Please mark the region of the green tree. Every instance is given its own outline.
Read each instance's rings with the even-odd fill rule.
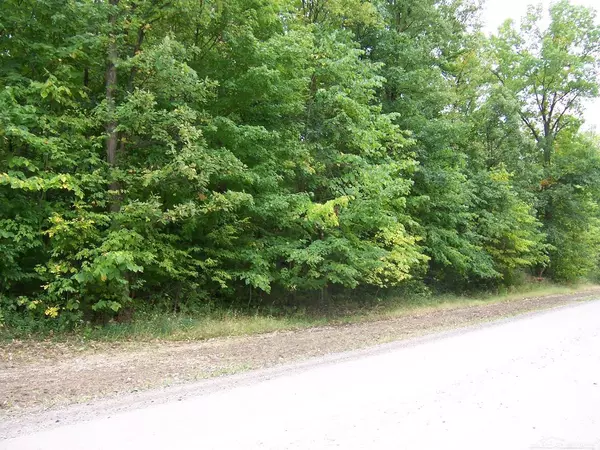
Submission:
[[[510,20],[501,27],[498,35],[491,40],[494,57],[492,72],[518,105],[518,113],[524,125],[534,138],[542,154],[544,166],[550,165],[556,137],[567,127],[577,127],[581,122],[584,100],[598,96],[598,77],[600,65],[600,26],[596,25],[594,10],[570,4],[567,0],[563,0],[550,6],[550,26],[542,28],[542,7],[531,7],[518,33]]]
[[[598,141],[579,132],[582,101],[597,94],[598,29],[591,11],[562,2],[551,7],[552,25],[543,31],[531,12],[520,32],[507,25],[488,44],[477,28],[478,3],[467,0],[183,0],[171,3],[148,0],[7,0],[0,3],[0,253],[0,320],[40,325],[73,327],[85,320],[124,319],[143,308],[197,309],[209,302],[220,306],[317,297],[401,286],[413,279],[439,289],[484,288],[516,282],[520,272],[535,267],[562,281],[591,275],[598,260]]]
[[[590,261],[596,264],[594,256],[584,262],[573,256],[585,246],[590,250],[595,249],[593,224],[597,216],[594,204],[583,200],[593,193],[593,184],[578,184],[579,176],[594,180],[596,167],[595,158],[596,145],[578,134],[582,122],[583,102],[598,95],[598,78],[600,66],[600,27],[596,23],[596,14],[593,10],[561,1],[550,7],[550,23],[546,28],[542,27],[542,10],[531,7],[518,32],[510,21],[505,23],[491,42],[491,72],[499,85],[492,87],[489,104],[496,106],[504,122],[520,120],[523,131],[535,145],[520,145],[513,147],[520,149],[514,156],[523,169],[522,185],[534,193],[539,216],[544,224],[549,243],[555,248],[551,253],[550,274],[562,280],[571,280],[590,273]],[[565,157],[569,162],[569,177],[564,174]],[[571,149],[583,147],[589,149],[586,154]]]

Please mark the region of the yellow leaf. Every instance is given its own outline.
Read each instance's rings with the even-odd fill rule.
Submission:
[[[56,318],[58,315],[59,308],[57,307],[48,307],[45,311],[45,315],[48,316],[52,318]]]

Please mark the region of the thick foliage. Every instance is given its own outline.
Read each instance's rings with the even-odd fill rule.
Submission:
[[[588,275],[597,268],[600,226],[597,202],[600,170],[597,140],[578,132],[579,97],[596,95],[598,34],[590,11],[562,2],[553,7],[553,22],[547,34],[540,33],[531,15],[520,35],[508,25],[489,44],[476,30],[476,4],[461,0],[344,1],[232,0],[131,1],[5,0],[0,9],[0,321],[49,321],[67,327],[88,319],[126,318],[136,309],[159,304],[173,309],[195,308],[207,302],[263,302],[268,296],[288,299],[349,289],[390,288],[415,280],[450,289],[511,284],[524,269],[544,273],[565,281]],[[551,103],[534,103],[540,95],[558,104],[548,137],[541,134]],[[585,50],[571,44],[581,35],[560,37],[572,24],[584,30]],[[537,53],[522,47],[528,32],[541,36]],[[539,93],[540,72],[557,74]]]

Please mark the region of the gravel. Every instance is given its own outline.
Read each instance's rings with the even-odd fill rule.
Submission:
[[[551,308],[590,298],[596,291],[571,295],[554,295],[467,307],[435,310],[423,313],[410,314],[396,319],[332,327],[324,327],[243,337],[214,339],[208,341],[194,342],[96,343],[84,348],[72,344],[43,342],[15,342],[0,347],[0,422],[76,403],[85,403],[99,399],[189,383],[209,378],[276,366],[339,352],[363,348],[387,342],[411,338],[422,335],[542,309]]]
[[[600,400],[600,325],[600,302],[592,301],[500,321],[377,346],[369,349],[333,355],[294,364],[157,391],[151,391],[85,406],[80,405],[44,414],[44,422],[35,417],[5,426],[4,437],[18,436],[0,443],[0,449],[160,449],[164,448],[243,449],[424,449],[439,448],[484,449],[596,448],[600,440],[600,418],[597,411]],[[470,317],[491,317],[481,312],[472,311]],[[333,330],[319,330],[321,338]],[[540,306],[542,300],[530,300]]]

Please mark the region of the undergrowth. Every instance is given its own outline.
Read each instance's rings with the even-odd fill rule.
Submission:
[[[122,323],[111,321],[103,325],[82,324],[78,329],[66,331],[54,329],[29,329],[25,326],[5,326],[0,329],[0,340],[31,339],[110,341],[135,341],[162,340],[181,341],[204,340],[212,338],[296,330],[322,326],[332,326],[397,318],[405,315],[441,309],[449,309],[514,301],[526,298],[562,294],[570,294],[591,289],[597,285],[587,284],[568,286],[549,284],[527,284],[515,289],[500,293],[481,293],[463,296],[452,294],[428,295],[424,293],[399,296],[387,296],[360,302],[350,299],[336,299],[326,305],[287,308],[280,306],[264,305],[253,308],[241,307],[224,309],[220,308],[191,313],[177,313],[155,310],[138,313],[130,322]]]

